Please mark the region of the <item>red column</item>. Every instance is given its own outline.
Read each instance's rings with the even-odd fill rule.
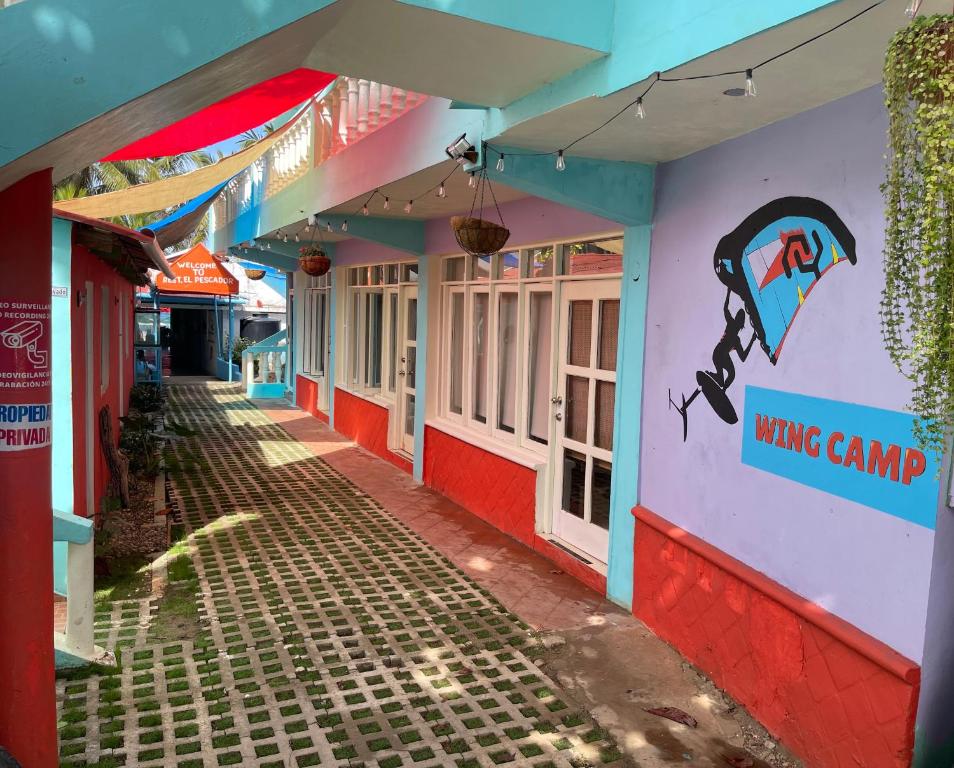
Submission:
[[[51,467],[49,406],[51,399],[50,374],[50,322],[52,225],[51,206],[52,173],[49,169],[32,174],[0,192],[0,742],[24,767],[51,768],[57,765],[57,747],[53,645]]]

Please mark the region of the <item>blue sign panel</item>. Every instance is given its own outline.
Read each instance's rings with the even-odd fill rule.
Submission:
[[[747,386],[745,398],[742,463],[859,503],[934,530],[939,487],[937,460],[919,449],[913,436],[914,416],[899,412],[751,386]]]

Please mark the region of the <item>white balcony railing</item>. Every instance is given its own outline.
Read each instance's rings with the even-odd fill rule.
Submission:
[[[421,103],[428,97],[423,95],[363,79],[339,77],[299,117],[280,140],[252,165],[230,181],[224,193],[215,201],[215,221],[217,227],[221,227],[298,180],[310,170]]]

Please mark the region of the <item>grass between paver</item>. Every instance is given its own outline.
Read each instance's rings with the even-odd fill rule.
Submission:
[[[571,709],[563,693],[533,663],[537,645],[528,628],[447,561],[247,403],[234,388],[189,386],[173,390],[171,401],[177,417],[197,430],[194,436],[176,443],[168,463],[185,528],[164,558],[167,581],[160,596],[143,596],[138,566],[110,584],[97,603],[97,642],[116,649],[122,667],[81,671],[58,682],[62,766],[138,764],[144,768],[237,765],[451,768],[491,764],[563,768],[625,763],[617,748],[586,714]]]

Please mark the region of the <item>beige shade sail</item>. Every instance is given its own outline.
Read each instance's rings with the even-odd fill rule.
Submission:
[[[293,119],[249,148],[229,156],[212,165],[200,168],[188,173],[153,182],[138,185],[122,190],[63,201],[57,201],[56,206],[59,210],[94,218],[103,218],[151,212],[168,209],[198,196],[238,174],[267,152],[287,131],[310,106],[311,101]]]

